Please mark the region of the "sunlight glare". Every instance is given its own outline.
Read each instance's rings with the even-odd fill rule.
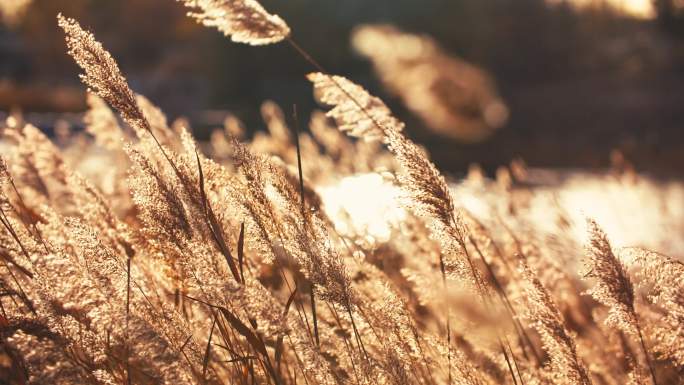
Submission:
[[[550,4],[568,3],[577,8],[581,9],[586,8],[607,6],[612,8],[627,16],[643,19],[653,19],[656,15],[656,11],[652,0],[548,0]]]
[[[323,200],[326,213],[334,222],[336,229],[342,234],[368,234],[376,241],[383,242],[389,239],[393,225],[405,218],[405,212],[400,206],[400,190],[395,186],[386,180],[380,174],[370,173],[345,177],[336,185],[321,186],[317,191]]]

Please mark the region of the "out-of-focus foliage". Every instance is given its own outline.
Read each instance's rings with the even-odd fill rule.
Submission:
[[[326,69],[352,77],[383,99],[409,127],[408,134],[430,147],[437,163],[451,170],[464,171],[472,160],[477,160],[490,172],[518,155],[537,165],[592,167],[609,165],[608,153],[616,148],[641,169],[670,175],[679,171],[671,165],[682,163],[680,128],[684,123],[680,101],[684,96],[681,14],[675,1],[659,0],[657,20],[636,18],[605,8],[576,8],[566,3],[550,4],[545,0],[426,0],[418,7],[415,1],[402,0],[346,1],[319,0],[263,1],[266,10],[282,17],[294,31],[293,35]],[[59,11],[78,18],[85,25],[98,30],[98,36],[120,60],[133,89],[154,99],[172,117],[188,115],[197,123],[196,133],[206,140],[209,126],[218,123],[227,109],[246,121],[251,129],[260,129],[259,112],[253,107],[268,98],[285,105],[298,104],[300,111],[309,111],[314,107],[301,74],[312,69],[285,44],[256,48],[231,44],[214,30],[203,28],[185,16],[184,4],[172,1],[144,0],[53,0],[32,2],[23,17],[12,28],[0,25],[0,111],[20,107],[26,112],[84,111],[86,102],[72,75],[75,69],[63,52],[52,20]],[[434,135],[430,125],[385,89],[367,61],[355,55],[350,45],[351,33],[360,24],[389,23],[407,33],[431,36],[447,56],[460,58],[491,74],[510,114],[506,125],[478,144],[463,144],[463,140]],[[29,120],[52,131],[50,116],[34,115]]]
[[[26,12],[32,0],[0,0],[0,20],[5,24],[10,27],[17,25],[25,15]]]
[[[460,59],[447,55],[431,37],[404,33],[389,25],[372,26],[368,25],[357,28],[352,36],[353,46],[359,53],[369,58],[374,65],[376,74],[393,94],[400,97],[404,104],[424,121],[428,128],[439,134],[466,142],[480,141],[491,135],[493,131],[503,126],[508,118],[508,109],[498,95],[494,81],[486,72]]]

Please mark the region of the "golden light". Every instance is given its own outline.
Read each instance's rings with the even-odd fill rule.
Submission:
[[[653,19],[656,15],[656,11],[652,0],[547,0],[552,4],[568,3],[579,9],[606,7],[611,8],[625,15],[636,18],[643,19]]]
[[[368,241],[386,242],[390,237],[392,227],[405,219],[406,212],[400,206],[400,189],[387,181],[379,174],[369,173],[345,177],[335,185],[320,186],[317,190],[323,200],[326,213],[334,222],[337,231],[344,235],[365,234],[369,237]]]
[[[617,9],[624,13],[635,17],[649,19],[655,17],[655,10],[654,5],[652,0],[612,0],[608,2]]]
[[[9,26],[15,26],[19,22],[26,12],[32,0],[0,0],[0,21],[4,23]]]

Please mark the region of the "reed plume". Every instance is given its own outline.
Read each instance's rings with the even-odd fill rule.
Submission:
[[[380,99],[371,95],[360,86],[340,76],[329,75],[318,72],[307,75],[308,80],[313,83],[315,95],[320,102],[333,107],[326,115],[336,120],[339,129],[346,132],[350,135],[367,140],[384,139],[386,134],[384,130],[390,130],[402,131],[404,124],[392,116],[391,111]]]
[[[493,79],[483,70],[459,58],[451,56],[444,52],[433,39],[425,35],[419,35],[403,32],[390,25],[363,25],[355,29],[351,36],[352,44],[357,52],[370,59],[374,66],[377,74],[389,91],[401,98],[405,105],[425,122],[428,128],[439,134],[469,142],[474,142],[482,140],[504,125],[508,117],[508,109],[498,94]]]
[[[134,93],[130,89],[116,62],[111,56],[94,37],[91,33],[84,30],[77,21],[58,14],[58,25],[66,32],[66,41],[69,53],[84,72],[79,78],[89,87],[90,91],[98,95],[114,108],[119,111],[125,122],[135,128],[150,130],[149,125],[136,101]]]
[[[605,323],[639,339],[654,385],[657,384],[655,374],[644,340],[635,308],[635,299],[633,285],[627,273],[624,264],[615,256],[605,233],[593,219],[587,218],[587,225],[589,240],[586,246],[586,252],[587,258],[584,263],[585,269],[582,273],[583,277],[595,279],[595,285],[588,292],[593,298],[608,307],[608,316]]]
[[[205,26],[216,28],[236,43],[243,43],[253,45],[265,45],[279,42],[289,37],[290,33],[290,28],[279,16],[270,14],[255,0],[176,0],[181,2],[192,11],[187,14]]]
[[[532,270],[523,262],[521,266],[522,274],[526,282],[525,290],[527,305],[527,312],[526,316],[540,333],[544,347],[550,357],[552,374],[555,382],[561,384],[575,384],[588,385],[592,383],[586,370],[578,355],[575,341],[565,326],[565,322],[549,292],[544,287]]]
[[[609,316],[606,320],[606,324],[617,328],[630,335],[637,335],[638,323],[634,305],[634,291],[632,283],[628,276],[624,265],[614,254],[606,235],[593,219],[587,219],[589,241],[586,246],[587,252],[587,258],[585,262],[585,269],[582,274],[584,278],[592,278],[596,280],[594,287],[588,293],[609,308]]]
[[[680,261],[653,251],[641,248],[626,248],[619,251],[620,255],[627,260],[631,260],[633,265],[638,268],[636,275],[637,279],[637,286],[647,291],[649,302],[660,309],[663,315],[659,316],[646,327],[647,331],[651,333],[655,344],[654,348],[661,358],[674,362],[681,374],[684,370],[684,346],[682,342],[684,335],[684,280],[684,264]]]
[[[338,121],[338,127],[352,136],[360,136],[373,139],[378,138],[384,141],[404,171],[398,175],[399,181],[407,193],[407,202],[410,208],[426,218],[426,223],[433,229],[435,237],[442,243],[443,253],[447,256],[458,250],[459,244],[464,245],[464,230],[458,217],[451,194],[444,178],[433,163],[429,161],[424,151],[402,134],[404,124],[393,116],[391,112],[381,100],[372,96],[363,88],[342,77],[316,73],[307,76],[314,85],[315,93],[321,102],[334,106],[327,114]]]

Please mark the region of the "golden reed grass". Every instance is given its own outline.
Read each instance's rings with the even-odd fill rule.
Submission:
[[[257,45],[286,41],[317,70],[308,75],[318,99],[331,111],[312,115],[309,133],[296,131],[276,104],[268,103],[261,108],[269,130],[245,144],[242,125],[233,117],[205,143],[196,143],[185,120],[169,124],[155,104],[132,91],[110,53],[73,19],[57,17],[66,34],[68,52],[83,70],[82,79],[89,89],[85,133],[74,134],[66,145],[55,146],[41,131],[13,116],[1,128],[6,149],[0,161],[0,376],[8,384],[576,384],[679,384],[684,373],[684,270],[680,261],[642,248],[613,249],[597,221],[589,220],[585,252],[568,230],[566,215],[560,207],[549,208],[536,222],[526,213],[536,192],[524,185],[524,167],[517,162],[498,188],[473,175],[466,184],[481,190],[503,209],[487,219],[467,209],[423,149],[404,136],[404,126],[381,100],[344,77],[329,75],[293,39],[288,25],[252,0],[182,0],[193,18],[238,42]],[[400,204],[386,238],[358,225],[359,217],[331,215],[320,193],[338,178],[382,172],[379,183],[400,190]],[[581,254],[586,256],[581,277],[573,270]],[[538,225],[556,223],[554,233],[545,234]]]

